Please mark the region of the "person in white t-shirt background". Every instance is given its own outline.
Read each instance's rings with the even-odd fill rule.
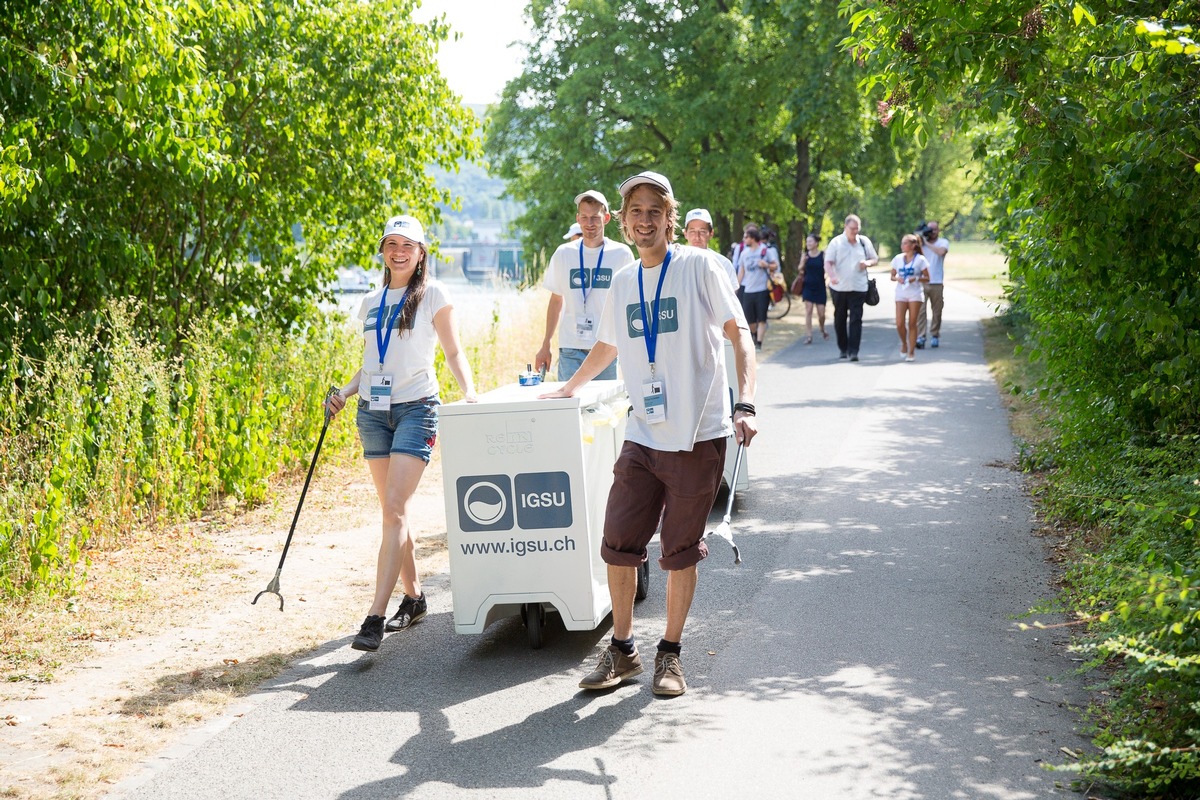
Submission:
[[[696,208],[688,211],[684,219],[684,237],[689,245],[706,250],[710,249],[709,243],[713,235],[713,225],[711,216],[708,210],[704,208]],[[717,252],[718,257],[729,276],[731,284],[736,292],[738,285],[738,279],[736,271],[731,261]]]
[[[623,233],[638,249],[640,262],[615,276],[594,348],[574,377],[547,397],[571,396],[619,355],[621,373],[633,404],[606,509],[601,557],[607,565],[613,624],[612,638],[595,669],[578,684],[585,690],[606,690],[644,671],[632,632],[637,567],[648,558],[647,548],[661,520],[659,567],[667,571],[667,625],[658,646],[652,690],[657,695],[676,696],[686,691],[681,659],[681,638],[697,583],[697,563],[708,555],[703,532],[722,477],[726,439],[732,431],[738,442],[749,445],[757,430],[753,401],[756,385],[754,353],[748,327],[716,252],[672,244],[680,210],[667,177],[645,171],[621,184],[622,205],[618,215]],[[739,398],[731,411],[724,364],[724,337],[733,343]]]
[[[604,229],[610,218],[608,201],[600,191],[586,190],[575,197],[576,219],[583,238],[559,246],[550,259],[541,285],[552,294],[548,304],[543,344],[534,357],[534,368],[540,370],[551,365],[551,341],[557,329],[559,347],[557,367],[557,380],[566,381],[577,371],[595,342],[596,327],[614,274],[634,261],[631,249],[627,245],[605,237]],[[616,365],[612,364],[599,378],[616,379]]]
[[[840,358],[858,362],[861,339],[863,308],[867,294],[869,268],[878,264],[878,255],[870,239],[860,233],[861,219],[852,213],[845,218],[844,231],[830,241],[825,250],[825,269],[834,306],[834,327]]]
[[[901,252],[891,260],[891,280],[897,284],[895,290],[895,323],[900,342],[900,356],[909,362],[914,361],[917,347],[918,318],[924,298],[923,286],[929,281],[930,275],[928,262],[922,252],[921,237],[914,234],[906,234],[901,240]]]
[[[576,222],[571,224],[566,234],[563,235],[563,240],[570,242],[579,240],[583,236],[581,227],[578,222]]]
[[[737,259],[735,263],[742,292],[741,299],[744,314],[750,327],[756,349],[761,349],[767,327],[767,314],[770,303],[771,276],[779,267],[779,255],[776,249],[763,242],[761,232],[756,227],[745,231],[741,249],[736,251]]]
[[[925,298],[918,320],[917,349],[923,349],[926,344],[926,334],[929,333],[929,344],[931,348],[938,348],[940,344],[940,332],[944,302],[944,261],[950,246],[949,240],[940,234],[940,223],[936,220],[932,220],[918,227],[917,233],[924,239],[923,252],[929,264],[930,280],[925,286]]]
[[[384,268],[384,285],[364,298],[358,317],[364,324],[364,349],[362,366],[347,384],[325,402],[329,413],[336,417],[351,396],[358,395],[356,424],[382,510],[382,539],[377,562],[375,593],[369,612],[351,646],[356,650],[375,651],[380,647],[385,630],[404,630],[427,614],[427,604],[416,569],[414,541],[408,504],[431,457],[438,430],[439,385],[434,363],[436,345],[441,345],[447,364],[469,403],[476,401],[473,374],[459,343],[453,305],[441,282],[428,278],[426,240],[422,224],[412,216],[402,215],[388,219],[378,245]],[[405,592],[396,614],[384,624],[388,605],[398,580]]]

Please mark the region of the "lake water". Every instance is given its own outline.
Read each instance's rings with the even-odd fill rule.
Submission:
[[[448,291],[455,307],[460,327],[475,327],[488,324],[498,305],[502,319],[510,311],[515,311],[520,304],[527,301],[524,294],[509,284],[474,284],[461,278],[442,280]],[[365,293],[335,294],[336,302],[334,306],[325,303],[326,308],[336,307],[352,319],[357,318]]]

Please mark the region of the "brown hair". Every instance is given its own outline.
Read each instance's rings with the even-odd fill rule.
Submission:
[[[902,238],[902,243],[910,241],[914,244],[914,254],[923,254],[923,250],[921,240],[921,238],[915,234],[910,233],[904,235]]]

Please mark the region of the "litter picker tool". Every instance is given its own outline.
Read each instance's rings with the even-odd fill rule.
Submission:
[[[733,473],[729,482],[729,491],[726,509],[722,522],[713,530],[707,533],[705,538],[715,535],[728,541],[733,551],[736,565],[742,563],[738,546],[734,543],[730,523],[735,497],[735,491],[740,471],[745,444],[740,443],[736,452]]]
[[[283,567],[316,463],[330,422],[333,416],[327,405],[329,399],[338,391],[338,387],[332,385],[325,395],[324,418],[324,423],[317,442],[299,500],[283,550],[275,573],[267,588],[257,594],[251,603],[255,605],[262,595],[270,593],[279,596],[279,609],[283,611],[284,599],[280,591],[280,574]]]

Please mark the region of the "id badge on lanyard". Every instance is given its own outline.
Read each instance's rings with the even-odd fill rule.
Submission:
[[[667,418],[667,409],[665,388],[664,381],[652,379],[643,382],[643,400],[647,424],[655,424],[665,422]]]
[[[576,333],[579,338],[585,341],[593,341],[596,335],[595,326],[595,320],[592,315],[585,313],[576,317]]]
[[[380,373],[370,375],[369,400],[369,410],[380,410],[385,411],[390,410],[393,381],[392,375]]]

